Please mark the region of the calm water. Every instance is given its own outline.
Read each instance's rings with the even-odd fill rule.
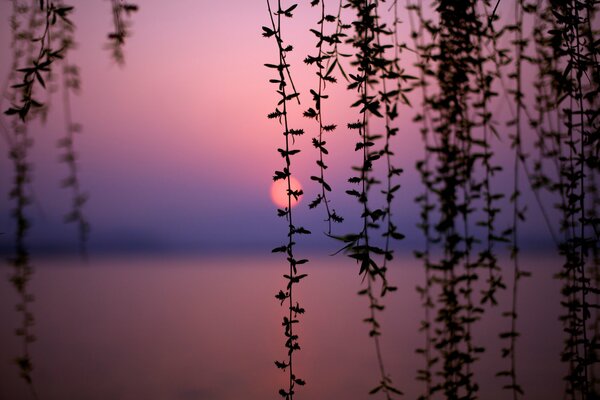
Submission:
[[[38,260],[32,285],[37,341],[31,346],[36,387],[42,399],[163,400],[278,399],[277,389],[286,383],[286,375],[274,367],[273,360],[285,358],[281,320],[284,311],[273,296],[284,283],[281,277],[286,267],[276,255],[269,257],[156,258],[144,257],[94,259],[84,266],[77,260]],[[373,345],[367,334],[367,326],[361,322],[368,312],[366,299],[355,296],[361,285],[356,266],[342,256],[313,258],[304,270],[309,274],[296,292],[307,311],[299,329],[302,351],[297,354],[295,369],[309,384],[299,391],[298,399],[376,399],[366,394],[377,382]],[[562,345],[559,298],[560,283],[551,278],[558,268],[557,258],[538,256],[527,257],[524,263],[535,276],[522,283],[518,371],[528,399],[561,398],[564,367],[558,360]],[[415,287],[424,278],[419,265],[410,256],[395,262],[390,275],[400,290],[386,299],[388,307],[382,319],[385,360],[395,382],[408,399],[416,399],[423,387],[415,380],[416,370],[423,366],[423,359],[413,351],[425,340],[417,331],[423,314]],[[0,400],[30,399],[11,359],[18,355],[19,342],[14,333],[19,318],[14,308],[17,298],[6,278],[0,282]],[[474,333],[476,342],[487,347],[476,368],[482,399],[497,399],[510,397],[501,388],[505,382],[493,376],[507,364],[499,356],[501,344],[496,338],[499,331],[507,329],[507,321],[497,316],[508,309],[508,304],[489,311]]]

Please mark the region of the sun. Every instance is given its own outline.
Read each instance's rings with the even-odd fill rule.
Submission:
[[[276,206],[280,208],[284,208],[288,207],[287,180],[278,180],[273,182],[270,191],[271,200]],[[290,179],[291,190],[301,190],[302,188],[301,184],[295,177],[291,176]],[[301,195],[297,200],[292,196],[291,201],[291,206],[293,207],[299,203],[302,197]]]

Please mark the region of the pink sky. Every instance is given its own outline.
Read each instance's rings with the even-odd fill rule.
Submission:
[[[265,2],[261,0],[217,2],[191,0],[172,2],[154,0],[140,2],[140,10],[133,18],[132,33],[125,47],[126,66],[120,69],[103,48],[112,25],[109,1],[75,1],[74,17],[78,46],[70,59],[81,68],[82,92],[73,102],[74,119],[84,126],[76,144],[80,157],[82,185],[92,196],[85,209],[92,223],[92,245],[120,241],[125,237],[146,246],[188,246],[196,248],[236,244],[269,249],[285,231],[285,223],[277,218],[269,193],[273,171],[282,167],[283,161],[275,149],[285,145],[280,126],[266,117],[278,100],[274,85],[267,83],[274,75],[262,64],[278,62],[274,40],[262,38],[261,26],[270,24]],[[57,185],[66,174],[64,165],[57,162],[58,152],[54,144],[63,134],[60,98],[55,96],[51,116],[46,126],[33,125],[32,131],[35,142],[33,152],[35,205],[28,210],[35,221],[31,239],[51,245],[76,242],[74,227],[62,224],[62,217],[70,207],[68,193]],[[304,186],[307,197],[298,209],[298,217],[317,232],[325,231],[323,209],[308,211],[306,206],[318,188],[308,178],[317,173],[314,161],[318,155],[309,142],[315,134],[315,122],[301,117],[301,112],[312,104],[307,90],[316,87],[315,71],[301,62],[309,52],[314,54],[314,36],[306,30],[319,19],[319,9],[302,3],[293,20],[285,20],[284,36],[296,47],[290,59],[297,86],[303,95],[301,108],[296,108],[292,123],[308,132],[297,144],[304,151],[294,161],[293,171]],[[351,165],[358,161],[354,152],[355,134],[343,128],[356,119],[356,110],[346,108],[355,98],[353,94],[344,93],[345,82],[341,81],[335,88],[335,100],[325,103],[325,110],[331,121],[340,127],[328,140],[332,156],[328,159],[330,182],[339,193],[333,196],[333,207],[349,215],[355,206],[355,200],[345,195]],[[418,241],[415,225],[417,209],[412,200],[418,193],[414,163],[422,154],[420,136],[411,121],[415,110],[404,108],[398,121],[402,129],[398,138],[397,165],[408,171],[399,182],[403,184],[398,211],[398,226]],[[0,24],[0,76],[6,76],[10,55],[7,51],[10,35],[8,23]],[[0,186],[5,194],[13,172],[4,156],[0,161]],[[0,217],[0,231],[12,231],[8,212]],[[0,14],[5,21],[10,14],[10,2],[1,2]],[[0,209],[10,209],[6,196],[0,196]],[[7,154],[4,140],[0,145],[1,154]],[[262,232],[252,232],[258,223]],[[409,29],[406,23],[401,26],[404,33]],[[314,241],[324,241],[320,234]]]

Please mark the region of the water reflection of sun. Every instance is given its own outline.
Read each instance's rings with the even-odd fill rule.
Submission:
[[[272,202],[279,208],[283,208],[288,206],[287,184],[287,180],[278,180],[273,183],[270,190],[270,194]],[[291,176],[290,178],[291,190],[299,190],[303,188],[300,183],[295,177]],[[301,200],[300,196],[297,201],[292,195],[291,202],[291,206],[294,207]]]

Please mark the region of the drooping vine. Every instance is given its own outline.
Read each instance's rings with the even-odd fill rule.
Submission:
[[[388,76],[390,62],[385,56],[386,47],[378,43],[379,35],[385,35],[390,33],[383,24],[378,24],[378,1],[353,0],[349,2],[349,6],[356,11],[357,18],[353,23],[355,34],[349,41],[356,50],[354,65],[357,70],[356,74],[349,74],[350,80],[347,90],[356,90],[359,99],[351,105],[359,108],[360,119],[356,122],[347,124],[349,129],[357,131],[359,136],[354,150],[361,153],[362,163],[352,169],[359,173],[351,177],[348,182],[358,185],[358,189],[347,190],[346,193],[357,198],[362,210],[361,218],[362,222],[360,231],[341,238],[346,244],[344,248],[350,257],[360,265],[359,273],[367,283],[367,287],[358,293],[368,298],[370,312],[365,321],[370,327],[369,335],[373,337],[378,364],[380,383],[369,393],[374,394],[381,390],[389,400],[395,394],[402,394],[393,384],[390,376],[385,368],[380,340],[381,329],[376,315],[385,308],[379,298],[384,296],[387,292],[397,290],[394,286],[389,285],[386,275],[386,266],[375,258],[380,257],[389,260],[394,257],[391,249],[386,250],[374,244],[373,232],[380,228],[380,221],[385,220],[386,210],[375,207],[371,197],[373,186],[380,183],[373,171],[374,162],[381,158],[383,152],[377,149],[376,142],[384,135],[371,133],[370,117],[384,118],[380,111],[381,103],[376,94],[371,94],[370,90],[378,84],[381,75]],[[381,295],[376,294],[374,286],[379,281],[381,285]],[[389,95],[385,90],[383,96]]]
[[[9,116],[17,116],[24,122],[32,109],[39,109],[44,106],[43,102],[34,97],[34,90],[36,86],[42,87],[44,90],[46,86],[44,75],[49,72],[55,62],[65,57],[67,48],[53,48],[52,38],[57,29],[57,22],[60,20],[70,25],[69,14],[73,11],[73,7],[64,5],[57,5],[51,3],[40,9],[45,15],[42,34],[31,38],[31,40],[39,45],[39,50],[31,60],[27,60],[27,66],[17,69],[21,74],[21,81],[11,86],[14,89],[18,89],[20,96],[4,113]],[[34,31],[33,34],[38,35],[38,31]]]
[[[382,267],[383,272],[387,270],[389,261],[393,260],[394,254],[391,240],[402,240],[405,236],[399,232],[393,220],[393,202],[397,192],[401,187],[394,179],[400,176],[403,170],[395,165],[394,158],[393,142],[392,138],[396,136],[400,129],[394,123],[399,114],[398,108],[401,103],[410,105],[405,93],[410,92],[412,88],[405,83],[416,78],[408,74],[400,67],[400,53],[402,49],[398,36],[398,27],[399,21],[397,0],[392,6],[394,10],[392,28],[388,28],[386,24],[381,24],[379,14],[380,3],[376,0],[375,37],[375,44],[381,52],[381,59],[379,69],[379,78],[381,83],[379,93],[379,101],[385,108],[384,120],[385,126],[385,142],[383,147],[379,152],[380,157],[384,158],[386,171],[382,193],[385,197],[385,206],[383,210],[383,222],[385,229],[383,236],[385,240]],[[386,52],[391,47],[393,51],[393,59],[388,60]],[[383,42],[382,36],[391,37],[392,43],[388,44]],[[391,85],[394,89],[388,89]]]
[[[517,0],[514,4],[515,22],[509,28],[514,34],[513,44],[515,48],[514,53],[515,70],[512,76],[515,86],[512,92],[515,106],[514,117],[507,125],[514,127],[514,133],[511,137],[511,146],[514,151],[513,176],[513,190],[510,199],[512,203],[512,225],[509,231],[511,235],[511,252],[510,257],[513,263],[512,302],[510,310],[503,313],[503,316],[508,317],[510,321],[510,330],[501,333],[499,338],[509,342],[502,348],[502,357],[509,359],[509,366],[496,375],[508,377],[509,381],[503,388],[511,391],[514,400],[524,395],[524,391],[517,379],[517,349],[516,345],[519,334],[517,329],[518,307],[518,291],[520,280],[530,274],[521,268],[519,260],[520,249],[519,244],[520,223],[524,221],[526,211],[522,205],[521,198],[521,185],[520,180],[522,173],[522,167],[525,163],[525,155],[523,151],[522,126],[523,115],[525,107],[524,102],[524,93],[522,75],[524,52],[528,42],[524,37],[523,31],[524,15],[528,9],[523,1]]]
[[[588,275],[588,270],[594,261],[590,254],[599,241],[597,221],[590,217],[590,207],[595,207],[592,193],[588,192],[586,180],[597,173],[598,163],[598,87],[597,74],[598,68],[597,45],[592,45],[597,34],[591,26],[597,6],[594,2],[579,1],[559,2],[554,1],[544,2],[540,1],[534,34],[537,54],[535,60],[538,70],[536,105],[538,115],[535,125],[538,130],[538,139],[536,143],[539,153],[534,170],[536,189],[544,189],[557,196],[556,206],[561,214],[559,250],[565,262],[559,276],[563,281],[562,296],[565,313],[561,318],[566,336],[562,359],[568,366],[566,394],[571,398],[588,398],[593,391],[590,370],[597,361],[595,357],[595,345],[589,332],[590,310],[599,306],[590,295],[598,290]]]
[[[15,359],[20,375],[26,382],[33,398],[38,398],[33,377],[34,366],[31,354],[31,345],[35,340],[33,329],[35,319],[31,307],[34,297],[29,285],[34,273],[27,242],[27,235],[31,225],[31,220],[27,212],[27,206],[33,201],[30,186],[32,179],[29,151],[34,142],[28,130],[30,123],[37,119],[45,123],[57,71],[62,69],[63,85],[63,110],[65,114],[66,134],[59,142],[59,147],[65,148],[60,160],[67,164],[69,172],[62,185],[71,188],[73,196],[72,209],[65,219],[78,225],[81,252],[84,254],[89,225],[82,211],[86,196],[81,190],[74,143],[74,134],[80,130],[79,125],[73,122],[70,95],[79,89],[79,77],[77,67],[67,61],[68,55],[74,47],[74,25],[71,19],[74,8],[60,0],[53,1],[35,0],[26,1],[12,0],[12,11],[11,21],[13,58],[2,100],[6,99],[11,103],[7,108],[3,107],[8,123],[0,119],[0,127],[9,149],[9,155],[14,171],[9,197],[14,204],[12,215],[15,222],[14,243],[14,254],[8,259],[13,268],[10,280],[16,291],[19,299],[16,307],[21,319],[20,327],[15,332],[21,340],[21,352]]]
[[[592,24],[595,4],[588,2],[552,3],[536,16],[544,21],[545,30],[537,29],[537,48],[544,48],[537,62],[543,82],[536,83],[539,120],[532,119],[523,100],[522,69],[526,54],[524,13],[536,8],[534,4],[515,0],[516,20],[512,25],[495,30],[500,1],[433,2],[440,22],[432,22],[419,13],[420,30],[413,29],[420,74],[416,87],[423,90],[423,112],[419,114],[425,145],[425,157],[417,166],[426,188],[418,200],[423,208],[421,224],[427,243],[419,256],[425,260],[425,285],[421,290],[426,311],[424,324],[426,369],[419,373],[427,385],[425,399],[441,392],[448,398],[476,398],[479,390],[473,367],[483,349],[473,340],[473,324],[479,321],[485,305],[496,305],[505,284],[499,260],[499,243],[510,242],[513,275],[511,304],[507,313],[511,328],[501,334],[505,344],[502,354],[511,364],[499,374],[508,376],[512,398],[519,398],[524,393],[517,378],[516,355],[518,289],[521,278],[528,274],[520,267],[519,246],[525,210],[522,194],[525,179],[534,183],[536,200],[541,204],[539,188],[545,188],[554,194],[563,213],[561,251],[567,259],[565,277],[566,332],[569,336],[564,356],[570,367],[570,394],[580,390],[585,397],[590,393],[588,367],[595,360],[594,340],[587,336],[590,293],[595,293],[585,261],[590,251],[598,251],[596,200],[588,200],[596,184],[597,154],[597,69],[595,37]],[[385,272],[392,255],[388,240],[396,231],[392,218],[392,199],[397,187],[392,181],[396,150],[391,139],[400,131],[394,124],[402,86],[390,91],[390,81],[401,76],[397,54],[390,63],[385,37],[390,34],[377,13],[378,1],[350,1],[347,7],[356,10],[355,35],[349,42],[356,50],[355,72],[345,75],[350,81],[349,89],[358,95],[359,120],[348,125],[350,130],[359,133],[355,148],[362,158],[349,182],[357,186],[346,192],[357,199],[361,209],[361,228],[342,238],[351,257],[358,262],[367,287],[360,293],[369,299],[371,313],[366,320],[375,339],[382,379],[373,392],[383,391],[388,397],[393,391],[389,388],[378,339],[380,332],[376,316],[383,307],[374,288],[376,282],[387,286]],[[312,6],[322,6],[318,29],[311,30],[317,38],[317,54],[307,57],[307,63],[317,67],[318,87],[312,91],[313,106],[304,113],[320,125],[312,145],[319,151],[319,172],[311,178],[321,185],[312,207],[322,204],[326,209],[330,234],[334,213],[329,208],[330,178],[326,177],[327,133],[335,131],[335,125],[325,123],[323,104],[329,98],[324,86],[335,81],[331,73],[338,64],[339,37],[326,34],[326,22],[340,24],[339,17],[326,14],[324,1],[311,1]],[[502,168],[494,158],[493,147],[502,142],[511,144],[513,153],[512,222],[502,231],[498,221],[505,195],[493,185]],[[282,45],[279,21],[265,30],[266,36],[276,36],[281,62],[270,67],[278,69],[283,110],[278,108],[270,116],[281,121],[288,136],[288,87],[292,82],[284,54],[292,49]],[[516,87],[504,92],[516,106],[507,128],[500,132],[492,115],[497,88],[504,85],[501,68],[517,66],[509,77]],[[539,135],[540,161],[534,164],[534,173],[529,173],[523,140],[526,120]],[[387,178],[384,184],[385,206],[377,208],[373,193],[381,182],[374,167],[382,157],[387,160]],[[290,150],[288,141],[280,151],[288,168],[277,172],[274,178],[290,180]],[[514,33],[514,55],[509,56],[498,44],[508,33]],[[376,233],[386,230],[385,246],[377,246]],[[277,248],[293,259],[291,238],[288,245]],[[291,287],[277,295],[284,303],[291,296]],[[291,220],[291,203],[278,214]],[[555,166],[556,177],[549,178],[542,169]],[[438,90],[427,91],[428,81],[438,83]],[[479,273],[485,269],[486,283],[477,283]],[[325,44],[334,46],[334,54],[324,50]],[[432,42],[420,40],[425,31]],[[287,14],[280,6],[275,15]],[[551,220],[541,206],[546,222]],[[401,46],[394,40],[394,52]]]
[[[431,256],[430,251],[435,238],[432,233],[431,213],[434,209],[431,200],[433,192],[432,172],[431,167],[432,160],[431,125],[431,106],[428,96],[428,76],[435,75],[430,64],[432,47],[425,41],[426,27],[431,23],[424,18],[422,0],[417,0],[413,2],[408,0],[406,7],[408,14],[414,51],[416,55],[415,65],[419,72],[418,80],[413,84],[421,93],[421,112],[417,113],[413,119],[415,123],[420,123],[420,132],[424,147],[424,158],[416,163],[416,168],[423,184],[423,191],[415,200],[420,206],[420,220],[417,227],[423,232],[425,243],[423,249],[415,252],[415,257],[424,263],[424,277],[423,284],[417,287],[424,311],[424,316],[419,330],[424,334],[424,346],[415,350],[424,357],[425,366],[417,370],[417,379],[425,383],[425,392],[418,398],[424,400],[429,399],[432,392],[433,375],[432,370],[438,359],[433,356],[432,341],[432,324],[431,311],[435,308],[431,291],[432,283]]]
[[[79,240],[79,248],[81,256],[85,256],[86,250],[86,243],[88,238],[90,227],[89,223],[84,215],[83,208],[87,200],[87,196],[82,189],[78,171],[78,158],[75,149],[76,134],[81,133],[81,125],[74,122],[72,115],[71,102],[71,98],[72,94],[77,94],[80,88],[80,83],[79,70],[77,66],[69,62],[69,58],[65,55],[62,65],[62,94],[65,129],[65,136],[59,140],[58,146],[64,150],[59,159],[66,164],[68,168],[68,175],[62,182],[62,187],[70,189],[72,198],[71,203],[71,209],[65,217],[65,222],[76,224]],[[70,49],[74,47],[74,40],[73,36],[74,26],[69,23],[62,23],[61,29],[58,33],[58,39],[61,43],[60,47],[66,49]]]
[[[479,390],[473,367],[482,350],[471,335],[483,309],[478,304],[497,304],[497,291],[505,287],[497,255],[499,242],[510,241],[513,274],[512,301],[507,315],[511,328],[500,335],[506,342],[502,355],[510,361],[510,366],[500,373],[510,379],[506,387],[515,399],[523,394],[517,375],[516,355],[518,290],[521,278],[527,275],[520,265],[519,243],[525,218],[523,179],[533,181],[539,203],[541,189],[549,192],[561,216],[560,236],[557,240],[564,264],[561,272],[566,340],[562,356],[568,366],[567,393],[570,398],[592,398],[596,395],[594,367],[598,359],[598,322],[591,318],[598,305],[599,200],[597,192],[600,142],[599,71],[597,30],[594,26],[597,1],[540,1],[536,4],[515,0],[516,21],[511,27],[494,30],[499,1],[437,1],[433,4],[439,16],[439,24],[424,18],[420,2],[414,4],[421,27],[413,29],[420,76],[416,85],[423,93],[423,110],[419,114],[425,146],[425,157],[417,166],[425,186],[418,200],[421,206],[421,226],[426,239],[425,251],[418,253],[425,263],[425,285],[420,290],[426,311],[424,323],[426,368],[418,374],[426,384],[425,399],[441,393],[448,398],[476,398]],[[359,119],[348,127],[359,136],[355,148],[361,160],[349,182],[357,186],[347,193],[359,201],[361,226],[355,233],[342,238],[351,258],[357,261],[366,287],[360,293],[369,300],[368,325],[375,344],[380,381],[371,393],[398,394],[383,363],[378,315],[384,309],[381,298],[395,287],[390,286],[385,276],[394,254],[390,239],[402,239],[392,218],[399,171],[396,164],[400,148],[393,140],[400,132],[397,122],[399,104],[406,101],[404,84],[411,78],[400,68],[400,45],[397,38],[397,0],[392,5],[396,14],[392,28],[383,22],[379,0],[352,0],[346,5],[356,11],[355,36],[348,42],[356,49],[355,71],[346,75],[339,61],[344,25],[339,16],[326,14],[324,1],[312,0],[312,6],[321,5],[316,56],[306,58],[317,67],[318,87],[312,93],[314,106],[304,113],[319,123],[313,145],[318,151],[318,173],[311,178],[322,188],[312,205],[324,204],[329,225],[342,219],[329,207],[330,179],[326,174],[327,136],[337,128],[327,121],[324,104],[337,67],[351,82],[348,88],[356,93]],[[14,74],[8,91],[10,127],[4,129],[15,174],[10,195],[15,204],[16,241],[12,282],[18,292],[22,325],[17,333],[23,338],[22,355],[17,359],[22,377],[31,384],[33,367],[27,344],[31,343],[33,318],[28,306],[33,297],[26,287],[33,271],[25,243],[29,222],[26,211],[30,198],[27,185],[32,176],[27,153],[31,143],[26,124],[47,109],[39,94],[48,82],[48,74],[59,60],[64,60],[66,137],[60,142],[69,171],[65,184],[73,190],[73,207],[69,218],[79,225],[80,237],[84,243],[88,225],[82,213],[84,195],[79,186],[73,140],[78,128],[70,114],[70,96],[78,84],[77,70],[67,62],[68,40],[57,47],[56,24],[67,26],[71,8],[57,2],[33,1],[31,7],[14,0],[15,10],[32,9],[42,16],[39,27],[34,16],[29,38],[15,46]],[[282,322],[288,358],[274,364],[288,373],[288,386],[280,390],[281,396],[291,400],[304,381],[296,376],[292,361],[300,346],[296,328],[303,310],[292,291],[306,275],[297,269],[308,260],[295,258],[297,235],[310,233],[292,218],[292,202],[303,194],[291,186],[292,158],[300,152],[293,141],[304,131],[291,128],[290,103],[298,98],[286,57],[292,49],[282,39],[282,19],[292,17],[296,4],[284,8],[279,0],[275,12],[267,1],[272,26],[263,28],[264,35],[276,41],[280,61],[266,66],[275,72],[279,103],[269,117],[280,121],[286,145],[278,149],[286,165],[273,176],[287,183],[288,205],[277,211],[288,223],[287,242],[273,251],[286,254],[288,271],[284,276],[286,285],[275,297],[288,308]],[[517,107],[507,129],[514,156],[510,229],[500,232],[497,221],[503,194],[494,190],[493,179],[500,168],[493,159],[492,148],[502,134],[496,130],[490,106],[500,68],[513,62],[511,101]],[[524,11],[535,8],[535,65],[540,69],[535,84],[537,117],[532,117],[524,103],[523,68],[525,61]],[[116,31],[108,35],[116,62],[123,63],[122,47],[129,34],[126,18],[138,7],[121,1],[111,1]],[[524,146],[526,118],[537,135],[538,156],[532,173],[528,172]],[[505,29],[514,33],[514,58],[506,57],[496,44]],[[479,271],[487,270],[487,282],[478,300],[476,287]],[[435,79],[440,89],[429,91],[426,86]],[[335,24],[334,34],[326,34],[327,23]],[[385,200],[375,197],[381,187]],[[432,42],[422,40],[427,33]],[[385,179],[377,174],[385,169]]]
[[[133,13],[137,12],[139,8],[137,4],[127,2],[124,0],[111,0],[111,7],[113,18],[113,26],[114,30],[108,34],[109,43],[108,43],[107,47],[110,51],[113,59],[118,65],[123,65],[125,61],[123,48],[127,38],[131,35],[130,28],[130,19]]]
[[[319,168],[319,174],[311,176],[311,180],[315,181],[320,184],[321,190],[315,199],[310,203],[309,208],[316,208],[320,203],[324,205],[327,214],[328,234],[331,234],[332,222],[340,223],[344,220],[330,206],[327,192],[331,192],[331,186],[326,179],[325,170],[329,167],[325,162],[325,155],[329,154],[324,137],[324,133],[332,133],[337,129],[337,125],[324,123],[323,103],[329,96],[325,94],[326,84],[335,84],[337,79],[332,75],[338,63],[337,45],[342,43],[342,39],[345,35],[342,31],[343,25],[340,20],[341,4],[337,16],[326,14],[325,0],[312,0],[311,6],[321,5],[321,14],[318,23],[318,30],[310,29],[317,38],[317,56],[307,56],[304,61],[308,65],[316,64],[317,68],[318,85],[317,90],[311,89],[310,92],[313,98],[314,106],[304,112],[304,117],[316,119],[318,126],[318,136],[312,139],[312,144],[319,152],[319,157],[316,163]],[[325,22],[335,23],[336,30],[328,36],[325,32]],[[325,50],[324,45],[331,46],[332,50]]]
[[[30,307],[34,299],[29,287],[33,272],[26,241],[27,233],[32,225],[25,209],[32,199],[28,191],[28,186],[31,179],[31,167],[28,160],[28,153],[33,141],[28,134],[27,124],[38,115],[44,116],[48,106],[40,100],[41,93],[45,90],[51,69],[57,61],[65,58],[68,48],[55,46],[54,36],[62,24],[72,24],[69,18],[73,8],[64,4],[33,1],[28,4],[13,0],[12,33],[13,61],[9,79],[10,90],[5,91],[11,104],[4,112],[10,119],[10,129],[6,128],[5,136],[9,146],[9,156],[13,166],[13,184],[8,196],[15,204],[12,214],[15,221],[15,250],[10,262],[14,269],[10,279],[20,299],[16,307],[21,317],[21,323],[15,334],[21,338],[22,348],[20,354],[15,361],[19,369],[20,375],[27,383],[33,397],[38,398],[32,377],[33,365],[29,346],[36,340],[33,333],[34,317]]]
[[[490,13],[491,5],[488,1],[482,5],[482,21],[479,27],[482,32],[475,37],[476,53],[479,61],[476,67],[476,93],[480,94],[480,101],[475,105],[475,109],[480,116],[479,126],[482,132],[479,145],[481,149],[479,155],[483,170],[481,182],[481,195],[483,199],[483,206],[484,218],[476,224],[485,228],[485,241],[479,254],[477,264],[487,270],[486,285],[481,293],[481,303],[484,305],[488,303],[495,307],[498,303],[496,296],[498,291],[506,288],[497,255],[496,244],[509,241],[507,230],[498,233],[497,218],[501,210],[499,203],[505,196],[501,191],[493,189],[494,178],[504,168],[494,162],[492,149],[494,140],[501,140],[495,120],[490,109],[492,99],[498,95],[492,86],[495,81],[503,79],[499,68],[510,60],[507,54],[508,50],[499,48],[499,42],[504,34],[505,26],[498,31],[493,27],[497,18],[496,13],[498,1]],[[484,52],[487,47],[491,47],[491,54]],[[488,63],[492,64],[492,68],[486,68]]]
[[[294,253],[296,235],[311,234],[305,228],[294,225],[292,206],[292,199],[298,200],[303,193],[301,189],[292,188],[291,177],[292,177],[291,162],[292,157],[301,151],[292,147],[294,138],[303,134],[304,130],[291,128],[288,110],[289,102],[299,97],[299,93],[295,90],[286,58],[286,54],[292,51],[292,46],[284,44],[282,33],[282,17],[291,18],[298,4],[293,4],[286,8],[282,7],[282,1],[278,0],[276,11],[272,11],[270,1],[266,1],[272,27],[263,26],[263,36],[268,38],[272,37],[276,42],[279,56],[278,64],[264,64],[269,68],[277,71],[277,78],[269,80],[278,86],[277,92],[280,97],[275,111],[269,114],[269,118],[278,120],[283,129],[282,133],[285,139],[285,147],[277,150],[285,161],[284,169],[275,171],[273,181],[286,180],[288,206],[278,210],[278,216],[286,218],[288,225],[288,243],[272,250],[285,253],[289,267],[289,272],[283,275],[287,282],[285,289],[280,290],[275,297],[283,304],[287,302],[288,311],[283,318],[282,325],[284,329],[285,345],[287,352],[287,359],[282,361],[275,361],[276,367],[283,370],[288,370],[288,383],[287,388],[281,388],[278,393],[287,400],[292,400],[296,391],[296,386],[304,386],[306,382],[294,373],[294,353],[300,349],[299,338],[294,329],[295,325],[299,323],[298,315],[303,314],[304,310],[294,296],[293,288],[308,274],[298,273],[298,266],[307,263],[308,259],[296,259]]]
[[[460,2],[436,1],[435,7],[439,17],[438,23],[425,19],[420,4],[410,4],[422,26],[433,39],[428,47],[415,41],[424,54],[419,61],[421,73],[421,86],[425,92],[427,85],[426,77],[435,74],[438,90],[437,94],[423,95],[430,122],[421,114],[417,117],[431,124],[432,138],[427,140],[427,124],[423,129],[427,145],[425,160],[418,163],[427,191],[420,199],[424,216],[421,224],[429,243],[440,243],[440,255],[435,262],[431,257],[431,248],[418,255],[425,259],[430,276],[421,292],[428,303],[428,293],[435,288],[438,293],[433,333],[425,348],[434,349],[438,356],[427,355],[427,371],[420,375],[427,384],[426,399],[440,391],[448,398],[475,398],[479,389],[472,367],[483,348],[473,343],[471,325],[478,321],[483,310],[477,306],[474,298],[473,285],[478,279],[477,269],[481,267],[494,268],[493,259],[484,249],[478,258],[473,258],[474,248],[480,242],[471,226],[478,198],[483,190],[490,205],[491,194],[482,189],[492,174],[487,139],[491,123],[490,114],[487,110],[487,102],[493,95],[490,88],[492,78],[482,68],[488,58],[482,54],[482,41],[491,37],[487,25],[483,22],[476,2]],[[486,226],[488,239],[492,240],[494,210],[484,205],[483,210],[488,217],[478,225]],[[434,383],[431,370],[434,360],[439,360],[440,364],[435,374],[442,379]],[[478,160],[483,160],[484,175],[483,182],[476,173]],[[435,231],[429,234],[430,219],[433,214],[440,218],[433,226]],[[476,137],[476,129],[482,131],[481,138]],[[429,200],[429,192],[435,196],[435,200]],[[429,67],[432,62],[437,70]]]

